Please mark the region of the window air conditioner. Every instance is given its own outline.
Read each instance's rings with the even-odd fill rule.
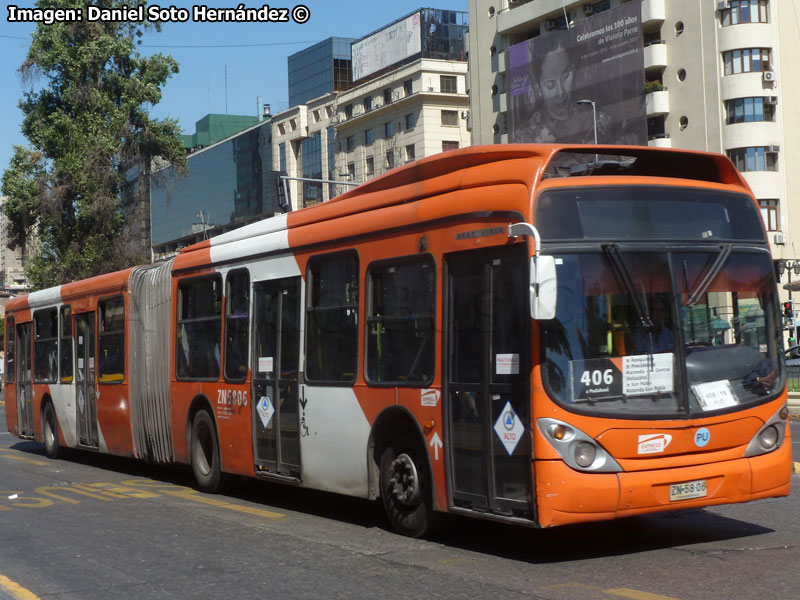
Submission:
[[[776,82],[777,80],[777,76],[775,72],[773,71],[764,71],[762,77],[763,75],[763,81],[768,82]]]
[[[774,235],[774,243],[778,245],[784,245],[786,242],[784,234],[781,232],[779,232]]]
[[[777,145],[770,145],[766,148],[767,153],[778,153],[780,149],[781,148]]]
[[[725,10],[729,8],[730,7],[729,2],[728,0],[719,0],[717,4],[717,9],[720,10]]]
[[[775,96],[768,96],[770,97],[765,97],[764,102],[765,104],[770,105],[776,105],[778,102],[778,98]]]

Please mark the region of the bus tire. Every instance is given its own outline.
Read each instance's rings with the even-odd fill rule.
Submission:
[[[206,410],[200,410],[193,419],[191,433],[191,464],[194,477],[199,490],[206,493],[218,493],[222,487],[222,476],[218,437],[213,419]]]
[[[53,459],[57,459],[60,452],[59,433],[58,424],[54,408],[51,402],[46,402],[43,411],[42,425],[43,429],[43,439],[45,447],[45,452],[48,458]]]
[[[380,460],[380,493],[385,510],[392,527],[400,534],[415,538],[422,537],[431,531],[433,522],[432,485],[425,453],[415,435],[402,432],[393,438],[383,451]]]

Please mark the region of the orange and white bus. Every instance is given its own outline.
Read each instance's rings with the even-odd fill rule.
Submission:
[[[325,204],[262,220],[184,249],[171,261],[113,273],[11,299],[6,308],[6,410],[9,430],[20,437],[43,441],[50,457],[66,446],[169,464],[190,464],[200,490],[217,491],[225,474],[245,475],[381,501],[394,528],[409,536],[425,535],[437,513],[446,512],[542,527],[788,495],[791,463],[780,310],[773,264],[759,209],[750,189],[729,160],[717,154],[635,147],[507,145],[467,148],[430,157],[393,170]]]

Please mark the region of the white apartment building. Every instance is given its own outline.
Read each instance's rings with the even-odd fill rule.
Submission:
[[[30,290],[24,270],[24,263],[22,253],[20,249],[12,250],[8,248],[7,229],[7,219],[2,211],[2,207],[6,198],[0,195],[0,273],[2,277],[3,284],[0,292],[5,292],[13,294],[20,293],[25,293]]]
[[[466,62],[430,59],[420,59],[338,95],[336,110],[336,172],[351,181],[359,183],[367,181],[397,166],[444,151],[470,146],[470,136],[467,126],[469,99],[466,89]]]
[[[800,258],[800,180],[800,139],[790,133],[800,126],[800,116],[796,96],[800,91],[799,71],[790,65],[800,64],[800,6],[793,0],[469,0],[469,84],[473,144],[509,142],[509,47],[534,38],[533,46],[551,31],[566,29],[629,2],[640,2],[643,49],[648,145],[727,153],[741,171],[758,198],[775,258],[794,260]]]
[[[303,179],[311,179],[347,182],[335,171],[335,138],[336,92],[332,92],[303,104],[298,105],[274,116],[272,121],[273,159],[273,169],[284,171],[289,178],[286,183],[293,210],[326,201],[347,190],[348,186],[317,182],[303,181]]]

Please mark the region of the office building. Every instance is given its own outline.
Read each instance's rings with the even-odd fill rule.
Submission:
[[[301,79],[293,73],[300,63],[289,57],[290,108],[273,118],[274,153],[277,167],[292,177],[287,181],[293,208],[300,208],[328,200],[345,191],[350,185],[366,181],[395,166],[445,150],[470,145],[466,124],[468,98],[466,91],[466,51],[467,13],[427,8],[415,11],[360,39],[352,41],[349,66],[352,79],[350,87],[321,86],[316,88],[317,96],[298,104],[292,102],[304,96],[292,89]],[[321,81],[320,68],[331,69],[327,54],[322,54],[318,68],[306,64],[302,67]],[[332,42],[327,40],[308,49],[329,48]],[[314,53],[297,53],[310,61]],[[318,183],[302,179],[324,179]]]
[[[235,228],[286,211],[279,174],[272,170],[272,140],[270,119],[266,119],[235,135],[194,151],[187,158],[187,170],[185,174],[176,174],[173,168],[169,167],[154,171],[150,179],[152,249],[155,258],[168,257],[180,248]]]
[[[354,38],[331,37],[288,57],[288,77],[289,107],[295,107],[333,91],[343,91],[352,87],[351,44]]]

